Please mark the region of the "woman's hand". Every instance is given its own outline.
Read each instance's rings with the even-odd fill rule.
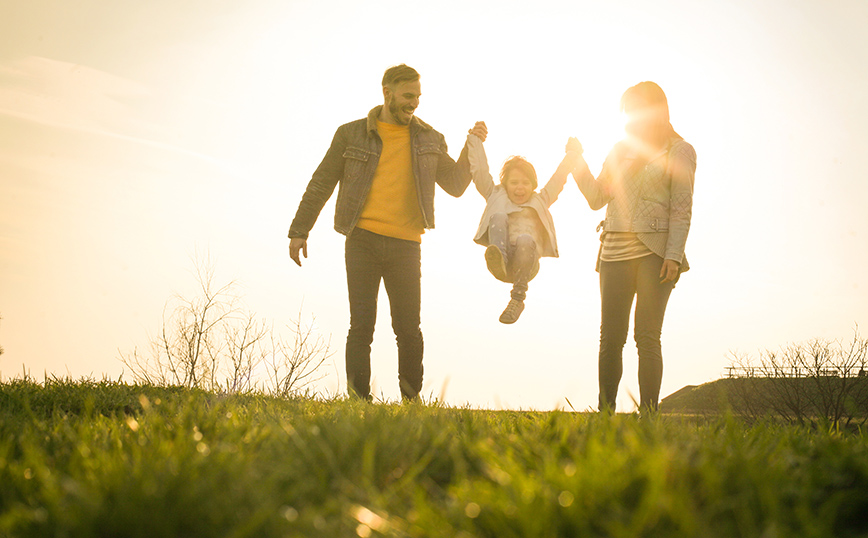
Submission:
[[[678,276],[680,265],[676,262],[674,260],[666,259],[663,263],[660,274],[660,278],[663,280],[659,283],[674,282]]]
[[[575,152],[579,154],[583,154],[583,148],[579,140],[575,137],[570,137],[566,146],[565,150],[568,154],[570,152]]]
[[[573,151],[568,151],[565,155],[563,159],[558,168],[559,171],[565,174],[569,173],[575,169],[582,157],[580,153]]]

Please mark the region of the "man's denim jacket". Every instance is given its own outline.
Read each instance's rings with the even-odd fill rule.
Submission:
[[[633,161],[630,150],[622,143],[616,144],[604,163],[601,173],[595,181],[585,165],[583,170],[578,169],[573,173],[579,187],[592,209],[597,210],[607,205],[606,218],[601,224],[602,232],[633,232],[653,252],[662,258],[677,261],[680,265],[680,273],[688,270],[689,266],[684,255],[685,246],[691,222],[696,156],[694,148],[681,138],[672,138],[666,152],[657,159],[653,159],[640,171],[631,170]]]
[[[289,238],[306,238],[325,204],[339,183],[335,214],[335,230],[347,236],[354,229],[364,206],[382,150],[382,141],[377,131],[377,119],[382,108],[381,104],[371,110],[366,118],[347,123],[338,128],[330,147],[308,185],[289,230]],[[426,228],[434,228],[434,191],[436,182],[450,195],[457,197],[463,194],[471,180],[470,166],[465,147],[456,163],[448,154],[446,142],[442,134],[414,116],[409,124],[412,147],[412,163],[418,200]]]

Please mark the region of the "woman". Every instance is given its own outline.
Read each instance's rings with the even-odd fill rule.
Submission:
[[[627,116],[626,137],[614,146],[605,161],[600,175],[595,179],[582,158],[572,173],[578,185],[593,211],[607,206],[605,219],[598,228],[602,232],[597,264],[600,280],[602,310],[599,358],[599,409],[614,412],[618,387],[622,374],[622,350],[627,338],[630,312],[634,297],[636,301],[634,332],[639,358],[640,409],[657,410],[662,374],[661,332],[665,309],[671,292],[681,273],[689,269],[684,251],[690,225],[696,157],[693,147],[674,131],[670,122],[667,100],[661,88],[653,82],[642,82],[628,89],[622,96],[621,109]],[[571,139],[568,149],[582,150],[577,140]]]

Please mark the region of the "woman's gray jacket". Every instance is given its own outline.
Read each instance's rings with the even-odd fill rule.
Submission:
[[[583,160],[572,174],[591,208],[595,210],[607,206],[605,219],[598,228],[605,232],[633,232],[653,252],[663,258],[679,263],[681,272],[690,269],[684,253],[692,215],[693,193],[696,162],[696,152],[690,144],[679,138],[671,138],[667,149],[640,169],[635,169],[636,154],[623,142],[616,144],[605,160],[601,173],[595,181]],[[599,271],[599,255],[597,265]]]

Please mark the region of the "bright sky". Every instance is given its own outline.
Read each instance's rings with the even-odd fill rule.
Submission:
[[[271,0],[30,2],[0,2],[0,347],[0,376],[7,380],[23,373],[118,378],[124,370],[118,353],[144,347],[159,328],[164,304],[173,293],[190,293],[194,287],[191,258],[197,250],[211,252],[219,281],[240,280],[248,306],[280,327],[302,312],[331,343],[336,354],[317,390],[332,393],[346,390],[343,357],[348,318],[342,237],[332,229],[334,200],[327,205],[309,239],[310,257],[301,269],[288,260],[286,232],[306,185],[340,124],[362,117],[382,100],[379,84],[385,68],[404,61],[421,72],[423,96],[417,114],[444,134],[455,159],[473,122],[484,119],[491,131],[485,149],[494,168],[511,154],[524,154],[546,178],[559,162],[568,136],[579,136],[595,174],[619,133],[618,101],[624,89],[642,80],[657,81],[668,95],[673,125],[698,151],[693,225],[686,248],[691,267],[672,294],[663,331],[664,377],[661,395],[721,377],[731,352],[752,353],[814,338],[851,339],[856,325],[868,326],[868,180],[868,104],[868,4],[861,0],[785,2],[502,1],[446,0],[437,3]],[[602,211],[591,212],[572,180],[552,209],[562,257],[543,261],[519,323],[506,327],[496,320],[509,299],[509,288],[486,273],[482,248],[471,241],[485,202],[472,187],[459,199],[437,192],[437,228],[423,237],[423,331],[426,343],[424,392],[454,405],[499,408],[586,408],[596,405],[600,291],[594,267]],[[388,399],[398,399],[397,354],[383,291],[373,353],[374,391]],[[629,411],[638,392],[635,345],[628,343],[618,409]]]

